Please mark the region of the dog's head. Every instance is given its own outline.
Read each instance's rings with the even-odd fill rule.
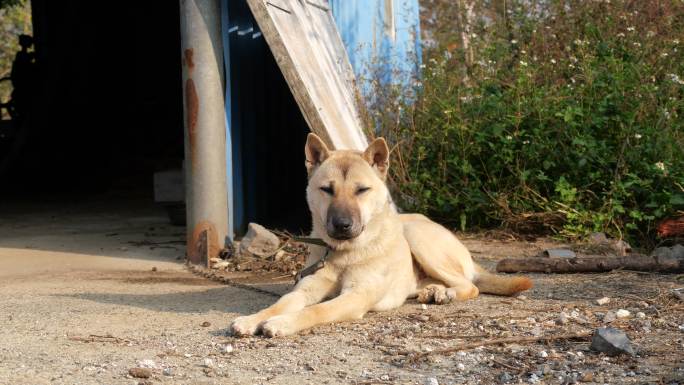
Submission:
[[[325,241],[332,246],[339,249],[348,245],[365,242],[364,231],[375,216],[387,207],[390,198],[385,184],[389,163],[389,150],[384,139],[379,138],[372,142],[364,152],[346,150],[330,151],[323,141],[314,134],[309,134],[305,148],[306,163],[309,179],[307,190],[307,199],[312,215],[314,228]]]

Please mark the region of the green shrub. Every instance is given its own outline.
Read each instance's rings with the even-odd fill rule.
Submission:
[[[481,8],[469,27],[469,46],[463,49],[461,32],[447,26],[460,15],[441,14],[432,27],[435,46],[428,50],[421,86],[415,103],[399,103],[394,90],[384,88],[383,102],[373,109],[380,122],[379,133],[394,143],[392,177],[396,197],[404,208],[422,212],[465,229],[508,226],[521,231],[548,232],[574,238],[593,231],[602,231],[640,243],[653,238],[656,222],[684,208],[684,2],[677,0],[657,2],[625,1],[508,1],[508,7]]]

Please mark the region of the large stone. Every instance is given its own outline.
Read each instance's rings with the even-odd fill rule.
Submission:
[[[261,257],[267,257],[274,254],[279,247],[280,241],[277,236],[259,224],[253,223],[249,223],[247,233],[240,242],[240,253],[243,255],[251,255]]]
[[[605,353],[612,356],[623,354],[627,354],[634,355],[635,353],[627,336],[623,331],[613,328],[608,327],[604,328],[600,328],[596,330],[593,336],[590,349]]]

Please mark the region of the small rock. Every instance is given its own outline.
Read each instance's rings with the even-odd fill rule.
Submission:
[[[590,349],[605,353],[612,356],[626,353],[634,356],[634,352],[629,339],[625,333],[619,329],[609,328],[600,328],[596,330],[593,336]]]
[[[439,384],[438,380],[434,377],[427,377],[424,383],[426,385],[439,385]]]
[[[630,253],[631,253],[632,249],[630,244],[623,240],[617,240],[612,244],[613,248],[617,254],[617,255],[622,256],[626,256]]]
[[[556,321],[557,324],[563,325],[568,323],[569,321],[569,316],[565,312],[561,312],[558,319]]]
[[[513,378],[508,372],[504,372],[498,377],[499,381],[503,384],[510,382]]]
[[[599,305],[605,305],[609,303],[610,303],[611,299],[608,297],[603,297],[598,299],[597,298],[596,303]]]
[[[588,240],[590,243],[599,244],[603,244],[608,242],[608,239],[604,232],[594,232],[589,235]]]
[[[156,362],[153,360],[149,359],[145,359],[137,362],[138,366],[142,368],[158,369]]]
[[[594,378],[594,374],[591,372],[586,372],[581,375],[580,380],[582,382],[593,382]]]
[[[540,380],[538,376],[534,373],[532,373],[529,378],[529,383],[538,383]]]
[[[421,309],[423,310],[427,310],[427,305],[425,304],[421,304]]]
[[[547,352],[542,350],[539,354],[539,357],[543,358],[547,358],[548,357],[548,353]]]
[[[605,323],[609,323],[615,321],[617,318],[615,312],[609,311],[603,316],[603,322]]]
[[[233,352],[234,351],[234,347],[230,344],[226,344],[228,345],[222,345],[221,349],[220,350],[222,354],[229,354]]]
[[[673,289],[672,292],[673,297],[681,301],[684,301],[684,288],[676,288],[678,289]]]
[[[543,333],[543,331],[540,325],[535,325],[530,331],[533,336],[538,337],[542,335]]]
[[[173,376],[173,372],[171,368],[164,368],[162,374],[165,376]]]
[[[211,326],[211,323],[207,321],[204,321],[201,325],[201,327],[207,327]]]
[[[625,309],[619,309],[615,314],[617,318],[626,318],[631,316],[631,312]]]
[[[252,255],[260,257],[265,257],[274,254],[277,250],[280,244],[280,240],[276,235],[257,223],[249,223],[247,233],[240,242],[240,253],[243,254]]]
[[[389,381],[390,377],[389,375],[385,374],[383,375],[379,378],[383,381]]]
[[[203,361],[203,366],[206,368],[211,368],[215,365],[214,364],[213,360],[209,358],[205,358]]]
[[[523,301],[527,300],[527,297],[524,295],[518,295],[516,298],[519,300]]]
[[[642,319],[646,318],[646,317],[645,313],[641,312],[637,312],[635,316],[636,316],[636,318]]]
[[[576,258],[576,254],[572,250],[564,249],[548,249],[539,253],[538,256],[542,257],[551,258],[557,258],[572,259]]]
[[[129,373],[132,377],[137,378],[148,378],[152,376],[152,372],[149,368],[135,367],[137,368],[133,368],[129,369]]]
[[[154,265],[151,269],[152,272],[156,272],[157,271],[157,267],[155,266]]]
[[[214,269],[219,269],[217,270],[225,269],[230,266],[230,263],[226,261],[222,261],[217,263],[212,264],[211,268]]]
[[[460,371],[464,371],[465,369],[465,365],[462,363],[458,363],[457,365],[457,369]]]

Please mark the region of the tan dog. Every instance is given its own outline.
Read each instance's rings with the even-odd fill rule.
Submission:
[[[318,324],[362,318],[366,312],[386,310],[398,307],[408,298],[417,296],[420,302],[446,303],[452,300],[464,300],[476,297],[480,292],[503,295],[510,295],[531,288],[533,283],[526,277],[502,277],[487,272],[474,263],[468,251],[451,232],[422,215],[414,214],[398,214],[393,206],[385,182],[389,164],[389,150],[384,139],[378,138],[363,152],[344,150],[331,152],[319,137],[309,133],[305,149],[309,183],[307,189],[307,198],[313,221],[312,237],[321,239],[330,247],[325,264],[321,269],[299,281],[292,292],[285,295],[273,305],[257,313],[235,319],[230,327],[235,335],[251,335],[261,331],[269,337],[289,335]],[[315,263],[327,252],[324,247],[313,246],[309,264]]]

